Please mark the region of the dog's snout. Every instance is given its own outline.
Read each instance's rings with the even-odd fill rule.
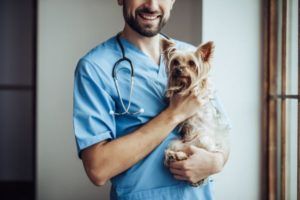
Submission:
[[[175,74],[178,75],[182,74],[181,73],[181,69],[177,68],[175,70]]]
[[[183,67],[176,67],[175,70],[175,74],[177,75],[181,75],[181,74],[183,71]]]

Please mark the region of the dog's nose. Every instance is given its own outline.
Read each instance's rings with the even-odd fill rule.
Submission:
[[[175,73],[177,76],[181,75],[182,71],[182,68],[178,67],[179,68],[175,68]]]

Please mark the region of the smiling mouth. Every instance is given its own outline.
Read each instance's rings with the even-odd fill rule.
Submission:
[[[160,15],[147,13],[140,13],[138,14],[143,20],[152,21],[157,19],[161,16]]]

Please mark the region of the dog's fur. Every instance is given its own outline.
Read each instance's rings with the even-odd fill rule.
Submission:
[[[186,96],[192,93],[196,92],[203,101],[203,105],[194,116],[182,122],[179,126],[182,138],[172,141],[165,153],[165,165],[169,165],[173,161],[183,160],[187,159],[189,155],[188,148],[191,145],[205,149],[212,152],[224,150],[227,146],[228,124],[224,120],[225,118],[222,113],[216,108],[212,102],[215,95],[212,83],[209,76],[209,72],[211,68],[211,60],[214,48],[213,42],[208,42],[200,46],[194,51],[176,49],[174,41],[163,39],[161,43],[167,68],[168,80],[168,87],[166,95],[167,100],[170,101],[177,95]],[[198,184],[194,184],[195,187]]]

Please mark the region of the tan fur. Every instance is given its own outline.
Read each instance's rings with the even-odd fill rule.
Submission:
[[[183,160],[188,158],[189,154],[187,150],[190,145],[203,148],[209,151],[220,151],[227,147],[227,137],[229,129],[227,124],[222,121],[224,117],[219,111],[211,102],[214,97],[214,92],[213,85],[210,79],[209,74],[214,47],[213,42],[208,42],[200,46],[194,51],[179,50],[175,48],[175,43],[169,40],[163,39],[162,42],[162,46],[166,63],[168,75],[168,88],[166,96],[170,102],[175,95],[180,95],[184,96],[189,94],[195,90],[198,90],[200,97],[208,99],[208,103],[204,104],[195,115],[180,124],[181,138],[171,142],[168,148],[165,152],[165,164],[168,165],[171,161],[178,160]]]

